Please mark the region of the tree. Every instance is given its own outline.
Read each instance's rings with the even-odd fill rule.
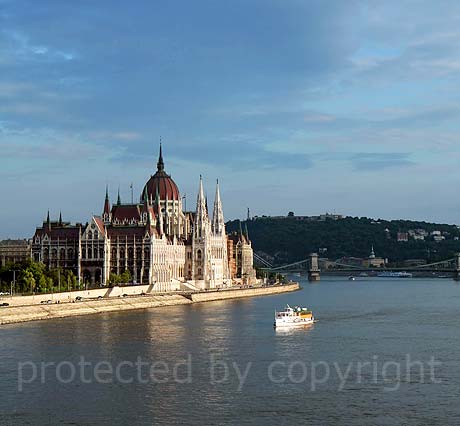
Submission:
[[[23,281],[25,285],[26,290],[30,289],[30,292],[33,293],[35,286],[36,282],[33,273],[28,269],[22,273],[21,281]]]
[[[130,270],[126,270],[120,275],[121,283],[130,283],[132,281],[132,277],[130,272],[128,271]]]
[[[111,273],[109,277],[109,284],[114,285],[119,284],[123,281],[121,281],[121,276],[117,274],[113,273]]]
[[[288,213],[288,217],[294,217],[294,212],[290,211]]]

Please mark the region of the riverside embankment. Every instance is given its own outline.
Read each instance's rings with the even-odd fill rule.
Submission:
[[[40,303],[44,300],[51,300],[47,294],[48,298],[37,297],[33,301],[29,300],[25,303],[21,301],[14,301],[15,297],[10,299],[14,302],[12,306],[0,308],[0,324],[7,324],[31,321],[110,312],[115,312],[139,309],[156,308],[165,306],[182,305],[238,298],[270,295],[294,291],[300,288],[299,283],[291,283],[283,285],[239,289],[229,289],[217,291],[195,292],[175,294],[163,294],[127,295],[120,298],[119,290],[111,291],[112,295],[107,295],[107,288],[105,292],[105,296],[100,299],[83,299],[77,302],[74,297],[78,297],[77,292],[73,292],[72,296],[65,294],[54,295],[55,303],[46,304]]]

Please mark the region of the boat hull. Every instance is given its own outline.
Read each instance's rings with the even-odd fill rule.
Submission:
[[[289,321],[288,321],[276,319],[275,318],[274,327],[277,328],[300,327],[310,325],[314,323],[314,318],[310,318],[312,319],[300,319]]]

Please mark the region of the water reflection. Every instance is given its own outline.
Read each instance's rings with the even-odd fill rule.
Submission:
[[[374,281],[323,280],[317,285],[302,283],[305,288],[297,293],[257,298],[79,317],[10,326],[0,329],[0,349],[2,376],[0,383],[2,424],[43,426],[48,424],[111,425],[115,423],[147,425],[156,424],[261,424],[265,426],[304,423],[359,426],[363,424],[399,424],[456,424],[451,419],[460,412],[456,397],[460,382],[460,364],[457,353],[460,342],[460,318],[458,314],[459,287],[448,280]],[[358,360],[369,361],[376,354],[383,360],[402,360],[407,353],[425,359],[434,356],[442,362],[442,385],[407,383],[397,392],[385,393],[373,383],[355,383],[339,393],[335,382],[327,382],[315,392],[310,392],[305,383],[272,383],[267,376],[268,367],[275,361],[286,362],[285,367],[279,365],[275,372],[280,378],[293,362],[309,363],[322,360],[343,366]],[[38,382],[31,384],[21,393],[17,393],[17,361],[78,361],[80,354],[93,363],[105,360],[115,363],[125,360],[134,361],[139,357],[148,362],[163,361],[170,367],[166,382],[89,384],[79,382],[63,384],[51,379],[44,384]],[[310,306],[320,321],[304,328],[273,329],[273,311],[286,303]],[[172,367],[191,355],[192,383],[172,381]],[[228,378],[224,380],[224,366],[214,371],[218,380],[213,382],[211,375],[212,359],[227,362]],[[250,364],[250,370],[241,391],[235,368],[243,369]],[[394,419],[388,419],[388,413],[394,413]]]

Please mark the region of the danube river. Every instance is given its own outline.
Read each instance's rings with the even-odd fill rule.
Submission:
[[[71,318],[4,326],[0,330],[0,425],[168,425],[177,424],[200,425],[282,425],[305,424],[328,425],[460,425],[460,284],[450,280],[362,278],[355,281],[336,278],[325,278],[319,283],[301,282],[303,290],[290,294]],[[284,332],[275,331],[272,326],[275,307],[282,308],[286,303],[306,305],[313,309],[318,321],[310,328]]]

